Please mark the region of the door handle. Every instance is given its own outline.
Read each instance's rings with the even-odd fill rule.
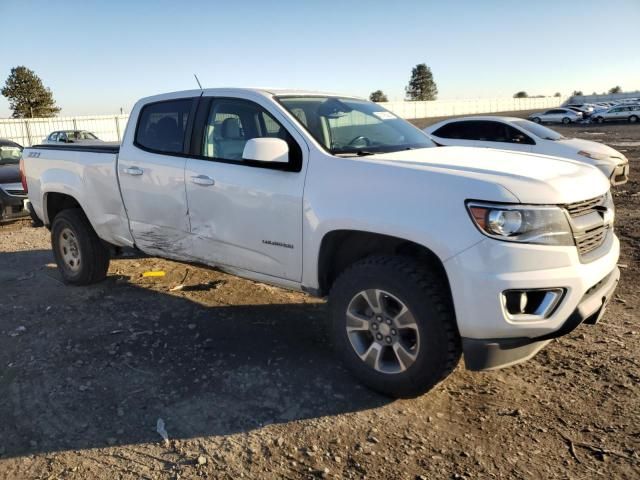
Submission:
[[[134,167],[127,167],[123,169],[123,172],[129,175],[138,176],[143,174],[143,170],[137,167],[133,166]]]
[[[196,176],[192,176],[191,179],[192,183],[193,183],[204,186],[210,186],[215,185],[215,181],[210,177],[206,175],[198,175]]]

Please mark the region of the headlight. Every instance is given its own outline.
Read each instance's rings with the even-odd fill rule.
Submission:
[[[505,241],[561,246],[571,246],[575,244],[568,220],[564,210],[558,207],[537,206],[488,204],[479,202],[468,202],[467,207],[472,219],[481,232],[490,237]]]
[[[582,156],[596,160],[604,160],[609,159],[609,155],[593,152],[583,151],[579,151],[578,154]]]
[[[605,196],[605,200],[604,204],[607,208],[604,219],[605,224],[613,224],[615,220],[615,207],[611,190],[608,190]]]

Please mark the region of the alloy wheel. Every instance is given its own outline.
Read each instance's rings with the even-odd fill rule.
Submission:
[[[357,293],[349,303],[346,313],[346,331],[351,345],[355,352],[362,361],[378,372],[388,374],[400,373],[406,371],[415,361],[420,350],[420,336],[417,323],[412,313],[404,303],[397,297],[383,290],[377,289],[369,289]]]

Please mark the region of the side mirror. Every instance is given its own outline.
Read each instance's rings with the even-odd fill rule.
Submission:
[[[254,138],[247,141],[244,148],[242,158],[245,160],[280,163],[288,163],[289,159],[289,148],[287,142],[278,138],[265,137],[261,138]]]

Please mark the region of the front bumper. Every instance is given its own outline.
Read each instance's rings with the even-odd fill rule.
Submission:
[[[468,368],[477,369],[499,368],[521,362],[531,357],[552,338],[566,334],[582,322],[591,321],[594,313],[612,293],[618,280],[617,265],[619,254],[619,241],[612,232],[600,248],[593,252],[599,257],[586,263],[582,262],[575,247],[557,247],[503,242],[487,239],[446,261],[445,266],[450,283],[459,332],[463,340],[465,358]],[[515,318],[507,314],[501,294],[509,290],[528,290],[532,289],[564,289],[564,295],[553,311],[545,318]]]
[[[583,323],[595,325],[602,316],[610,299],[613,295],[619,281],[620,273],[618,267],[587,292],[576,308],[559,330],[534,338],[480,339],[463,338],[463,346],[466,368],[470,370],[489,370],[507,367],[530,359],[553,339],[568,334]]]
[[[25,209],[25,202],[27,199],[27,195],[21,194],[9,193],[8,189],[4,188],[0,185],[0,218],[6,219],[26,215],[27,213]]]

